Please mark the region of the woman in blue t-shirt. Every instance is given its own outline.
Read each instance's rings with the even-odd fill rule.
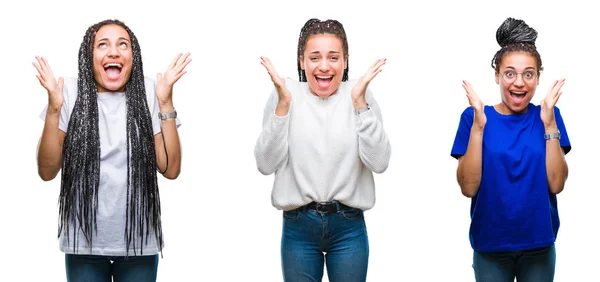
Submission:
[[[565,79],[555,81],[541,104],[537,106],[530,103],[539,82],[542,62],[535,45],[537,32],[521,20],[507,18],[497,30],[497,40],[501,47],[492,60],[492,66],[495,70],[495,81],[499,85],[502,102],[493,106],[485,106],[468,82],[463,82],[470,105],[462,114],[451,155],[458,159],[457,179],[463,195],[472,198],[471,211],[470,241],[474,250],[473,267],[477,281],[514,281],[515,277],[520,281],[553,281],[555,265],[555,253],[554,244],[559,226],[556,194],[562,192],[568,173],[568,168],[565,157],[571,148],[566,129],[559,110],[555,106],[561,94]]]

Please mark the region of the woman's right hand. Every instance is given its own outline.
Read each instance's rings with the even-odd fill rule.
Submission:
[[[41,84],[47,91],[49,96],[48,99],[48,111],[59,112],[62,106],[64,98],[63,97],[63,88],[64,80],[61,76],[57,81],[46,59],[43,57],[36,56],[37,63],[33,61],[33,66],[37,69],[38,73],[36,76]]]
[[[479,130],[483,130],[485,125],[487,121],[484,111],[484,104],[477,95],[470,84],[470,83],[464,80],[462,85],[466,92],[466,95],[468,99],[470,104],[474,111],[474,116],[473,127]]]
[[[285,79],[279,76],[269,58],[265,57],[261,57],[261,63],[265,68],[270,76],[273,83],[278,93],[280,103],[281,102],[285,102],[289,103],[291,100],[291,94],[285,86]]]

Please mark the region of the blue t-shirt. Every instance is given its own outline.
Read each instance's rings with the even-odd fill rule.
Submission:
[[[490,252],[524,250],[553,245],[559,228],[559,220],[556,196],[549,191],[546,169],[546,142],[544,138],[545,129],[540,117],[541,107],[529,103],[526,114],[501,115],[491,106],[485,106],[484,111],[487,118],[483,136],[482,157],[482,174],[481,183],[476,196],[472,198],[470,214],[472,219],[469,233],[472,248],[477,251]],[[474,117],[474,110],[470,106],[462,113],[460,122],[451,152],[452,157],[458,158],[466,153],[470,136],[470,132]],[[561,135],[560,144],[566,155],[571,148],[568,136],[559,109],[555,106],[555,119]]]

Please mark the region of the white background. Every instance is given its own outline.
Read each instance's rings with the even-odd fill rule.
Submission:
[[[0,277],[1,281],[65,281],[64,256],[57,248],[57,207],[60,179],[44,183],[36,173],[36,147],[44,123],[37,117],[47,102],[47,94],[35,78],[34,55],[45,55],[57,75],[77,76],[77,51],[87,27],[108,17],[123,20],[136,33],[142,48],[145,75],[152,77],[165,69],[177,52],[191,52],[193,60],[186,74],[175,87],[174,102],[183,125],[179,128],[183,150],[182,174],[176,181],[160,180],[166,247],[158,269],[158,281],[281,281],[280,253],[281,213],[271,206],[270,195],[273,177],[258,173],[252,152],[261,128],[263,108],[273,86],[258,57],[269,56],[282,76],[297,78],[295,58],[298,32],[308,18],[337,19],[345,25],[350,47],[350,78],[358,78],[376,58],[388,57],[384,71],[370,84],[382,109],[385,127],[394,148],[388,171],[376,176],[377,205],[365,214],[370,240],[369,281],[473,281],[472,252],[468,238],[470,200],[462,196],[455,179],[457,161],[449,156],[461,112],[469,105],[460,81],[467,78],[487,105],[501,101],[490,62],[498,48],[494,32],[506,17],[522,18],[539,32],[537,44],[545,67],[533,103],[539,103],[555,79],[567,78],[559,105],[574,149],[567,157],[570,173],[564,192],[558,196],[561,226],[557,242],[556,281],[597,281],[600,252],[598,162],[600,158],[598,117],[600,62],[599,30],[600,22],[594,9],[567,0],[556,4],[546,1],[495,1],[484,4],[479,1],[415,1],[393,4],[376,1],[212,1],[193,4],[174,0],[140,4],[127,1],[16,1],[2,4],[0,14],[1,44],[2,128],[0,174],[0,200],[2,259]]]

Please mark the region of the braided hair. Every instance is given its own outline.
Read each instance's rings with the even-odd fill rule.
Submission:
[[[497,30],[496,35],[496,39],[501,48],[501,49],[497,51],[492,60],[491,65],[497,73],[499,71],[500,65],[504,56],[509,53],[514,52],[524,52],[528,53],[536,59],[537,75],[539,76],[541,71],[543,70],[541,57],[536,48],[535,43],[537,36],[537,31],[528,25],[522,20],[512,18],[508,17]]]
[[[64,143],[59,202],[59,236],[64,230],[68,241],[70,235],[73,235],[73,247],[77,249],[77,233],[80,229],[91,250],[93,238],[97,231],[98,194],[100,169],[100,147],[97,85],[93,74],[93,44],[97,31],[105,25],[117,25],[126,30],[130,38],[133,58],[131,75],[125,85],[126,109],[127,159],[127,196],[125,238],[127,256],[131,247],[137,256],[136,246],[140,248],[140,254],[143,255],[143,244],[147,244],[151,231],[155,234],[159,250],[163,248],[160,203],[156,171],[157,167],[151,117],[147,102],[140,46],[134,34],[123,22],[111,19],[97,23],[89,27],[84,36],[79,51],[79,61],[77,86],[78,94],[70,120]]]
[[[311,35],[326,34],[331,34],[337,37],[342,43],[342,49],[347,63],[342,77],[342,81],[347,81],[349,69],[348,62],[348,43],[345,31],[342,24],[336,20],[328,20],[322,21],[313,17],[307,21],[302,28],[299,37],[297,55],[298,60],[297,65],[300,82],[307,82],[305,71],[301,67],[299,59],[304,53],[307,41]]]

